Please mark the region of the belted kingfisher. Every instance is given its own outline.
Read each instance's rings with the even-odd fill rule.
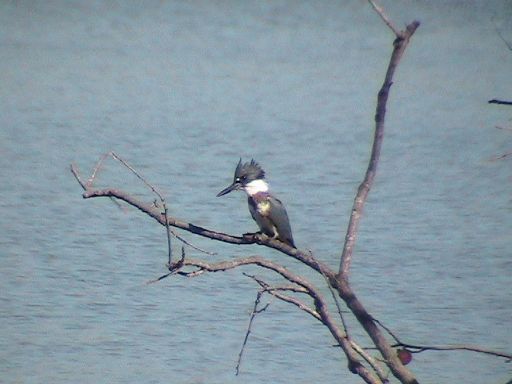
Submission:
[[[233,183],[229,186],[217,194],[217,198],[235,190],[244,190],[248,196],[248,205],[252,217],[256,222],[263,233],[275,239],[276,238],[290,246],[295,247],[287,213],[284,206],[281,201],[268,192],[269,186],[265,179],[265,172],[256,161],[252,160],[243,164],[241,158],[235,170]]]

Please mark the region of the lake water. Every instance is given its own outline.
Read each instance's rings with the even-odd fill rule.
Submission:
[[[357,383],[324,327],[291,306],[276,301],[256,319],[239,377],[233,372],[258,287],[239,270],[189,279],[174,277],[149,286],[144,283],[165,273],[166,245],[164,229],[132,209],[121,210],[106,199],[82,200],[80,188],[68,170],[74,161],[86,177],[101,154],[113,149],[165,193],[172,215],[214,229],[235,234],[256,230],[241,193],[215,198],[216,193],[229,184],[239,157],[257,159],[265,169],[274,192],[286,203],[298,247],[311,249],[322,260],[336,268],[353,196],[367,166],[376,97],[389,58],[393,36],[365,1],[293,2],[179,1],[113,2],[90,1],[13,2],[0,3],[0,198],[0,381],[7,383],[162,383]],[[502,39],[512,42],[512,7],[510,1],[464,2],[387,1],[383,4],[399,28],[416,18],[422,22],[398,70],[391,93],[384,146],[379,171],[362,220],[351,277],[357,293],[373,315],[393,329],[405,341],[415,344],[472,344],[511,353],[512,279],[512,159],[489,160],[512,150],[512,108],[486,104],[490,98],[512,99],[512,53]],[[505,383],[512,375],[512,366],[501,359],[465,352],[426,352],[416,356],[410,367],[422,383]],[[189,241],[218,254],[209,257],[188,249],[189,256],[220,260],[257,254],[272,258],[309,277],[310,271],[276,253],[257,247],[233,247],[183,234]],[[111,160],[102,171],[97,185],[121,187],[151,202],[153,198],[132,175]],[[247,271],[271,279],[270,274],[249,267]]]

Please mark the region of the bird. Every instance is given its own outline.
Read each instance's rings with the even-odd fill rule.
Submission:
[[[295,248],[294,242],[287,212],[282,202],[269,192],[269,185],[265,179],[265,172],[257,162],[252,158],[250,162],[242,163],[241,157],[235,171],[233,183],[218,193],[217,197],[225,195],[235,190],[241,190],[245,191],[248,197],[248,204],[251,215],[259,227],[262,233],[274,239],[277,239],[286,244]]]

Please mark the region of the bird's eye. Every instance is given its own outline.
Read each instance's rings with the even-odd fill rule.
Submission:
[[[239,177],[238,176],[235,180],[236,183],[237,181],[237,183],[241,181]]]

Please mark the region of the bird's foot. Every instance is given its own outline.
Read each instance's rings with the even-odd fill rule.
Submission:
[[[245,233],[241,236],[245,239],[248,240],[253,240],[256,235],[261,235],[261,232],[255,232],[253,233]]]

